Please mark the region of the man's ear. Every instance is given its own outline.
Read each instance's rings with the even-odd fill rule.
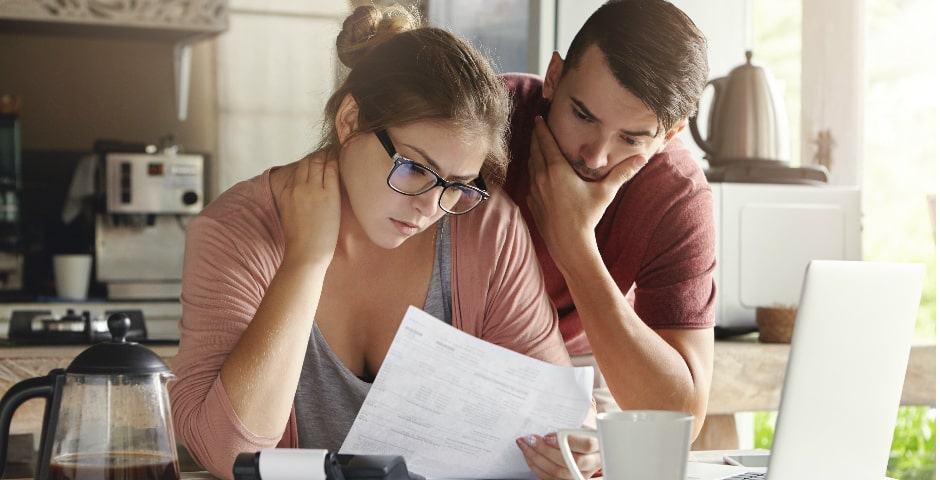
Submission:
[[[343,99],[337,112],[335,120],[335,127],[340,145],[345,143],[352,134],[358,130],[359,107],[358,104],[351,94],[347,94]]]
[[[667,143],[680,132],[686,128],[687,124],[687,120],[679,122],[665,133],[663,144]]]
[[[552,100],[561,78],[564,64],[564,61],[557,51],[552,54],[550,62],[547,68],[544,80],[542,94],[545,99]]]

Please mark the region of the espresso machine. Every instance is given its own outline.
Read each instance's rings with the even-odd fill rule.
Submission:
[[[144,152],[103,151],[98,156],[99,206],[95,216],[95,280],[106,285],[108,298],[114,300],[176,300],[180,294],[186,225],[204,206],[204,156],[180,152],[177,146],[158,149],[151,147]]]

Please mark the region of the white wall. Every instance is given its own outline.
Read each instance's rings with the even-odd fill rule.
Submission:
[[[343,19],[351,12],[348,0],[282,0],[276,3],[263,0],[231,0],[230,29],[217,40],[219,140],[219,169],[210,181],[210,194],[213,198],[233,184],[256,175],[271,166],[289,163],[300,158],[314,148],[319,140],[324,105],[336,84],[335,39]]]

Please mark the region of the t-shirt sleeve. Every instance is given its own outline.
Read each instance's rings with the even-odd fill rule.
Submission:
[[[712,210],[712,195],[708,188],[698,188],[688,194],[684,195],[667,210],[652,232],[643,266],[638,273],[636,281],[634,308],[639,316],[652,328],[705,328],[714,326],[714,308],[716,288],[712,273],[716,267],[715,248],[715,231]]]

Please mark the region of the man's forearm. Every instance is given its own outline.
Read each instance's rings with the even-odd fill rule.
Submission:
[[[645,324],[632,308],[606,268],[599,254],[589,251],[581,254],[579,261],[569,261],[567,265],[558,265],[565,279],[599,367],[615,400],[623,409],[666,409],[686,411],[696,415],[696,435],[704,418],[710,383],[713,348],[709,331],[690,330],[658,332]]]

